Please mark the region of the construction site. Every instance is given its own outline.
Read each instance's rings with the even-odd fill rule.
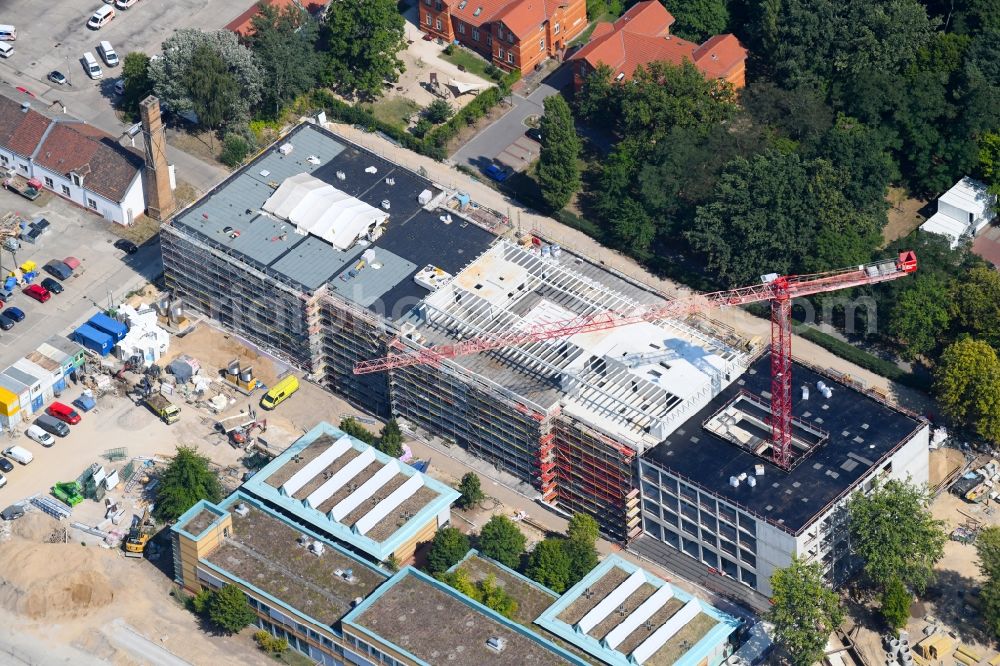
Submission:
[[[793,397],[793,376],[805,371],[791,361],[789,311],[791,298],[905,277],[917,268],[913,256],[799,279],[768,276],[757,286],[675,300],[537,235],[520,233],[503,214],[478,205],[468,193],[441,185],[355,145],[314,122],[302,124],[162,228],[165,282],[173,298],[289,363],[360,408],[383,417],[395,416],[410,433],[464,448],[535,488],[539,501],[565,514],[581,511],[594,515],[606,536],[624,545],[652,538],[662,547],[647,552],[660,561],[689,556],[731,581],[734,597],[751,589],[767,593],[768,570],[807,554],[803,540],[823,522],[833,531],[838,506],[848,494],[883,473],[927,479],[927,425],[846,377],[811,368],[803,383],[818,393],[810,404],[807,391]],[[820,509],[792,528],[781,515],[759,523],[742,493],[763,494],[765,483],[799,488],[802,469],[825,469],[849,447],[866,462],[820,476],[830,485]],[[699,486],[687,524],[676,525],[698,539],[694,548],[653,525],[665,515],[660,506],[673,478],[688,477],[673,464],[687,465],[686,454],[671,460],[671,443],[679,435],[698,450],[700,440],[719,440],[708,463],[714,476]],[[773,341],[743,338],[709,318],[713,310],[758,302],[773,303]],[[894,417],[879,425],[879,448],[858,444],[852,427],[823,426],[830,395],[845,414],[874,405]],[[730,543],[751,548],[734,562],[716,535],[722,523],[746,533]],[[757,539],[768,563],[757,568]],[[775,533],[765,538],[762,526],[774,523]]]

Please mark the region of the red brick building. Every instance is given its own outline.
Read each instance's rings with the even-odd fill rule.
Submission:
[[[587,27],[586,0],[419,0],[419,17],[421,30],[450,42],[457,42],[482,54],[494,64],[508,71],[518,69],[525,75],[547,58],[561,56],[567,44]]]
[[[745,62],[748,54],[733,34],[716,35],[699,45],[669,34],[669,29],[676,19],[656,0],[646,0],[636,4],[613,23],[601,23],[597,25],[588,43],[569,58],[574,64],[574,82],[578,89],[585,76],[602,64],[609,66],[613,70],[616,80],[625,81],[631,79],[637,67],[657,61],[664,61],[679,65],[686,59],[692,62],[706,77],[722,79],[731,83],[738,89],[745,86]]]

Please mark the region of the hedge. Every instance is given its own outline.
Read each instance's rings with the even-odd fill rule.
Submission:
[[[397,126],[380,121],[368,110],[348,104],[333,96],[328,90],[318,90],[313,93],[312,100],[315,105],[322,107],[330,118],[362,127],[369,131],[380,131],[406,148],[439,161],[447,157],[446,147],[449,141],[456,136],[463,126],[472,125],[485,116],[510,93],[512,86],[520,79],[520,71],[508,73],[502,78],[498,87],[492,87],[479,93],[470,103],[456,113],[449,121],[433,128],[422,139]]]
[[[925,378],[903,370],[893,363],[880,358],[853,345],[813,328],[806,328],[800,332],[800,336],[820,346],[834,354],[852,363],[893,381],[923,391],[930,390],[930,381]]]

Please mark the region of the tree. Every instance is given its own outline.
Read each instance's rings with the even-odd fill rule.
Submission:
[[[816,156],[826,159],[844,175],[842,192],[857,209],[878,214],[880,223],[884,226],[887,207],[886,194],[890,182],[899,177],[898,167],[890,154],[884,135],[873,128],[843,114],[837,121],[820,139]]]
[[[239,96],[239,89],[235,79],[230,73],[226,64],[215,50],[206,43],[197,47],[192,54],[185,77],[185,85],[188,90],[193,112],[198,116],[199,124],[215,130],[228,121],[232,121],[235,108],[234,100]]]
[[[929,508],[931,494],[925,489],[908,482],[893,479],[877,487],[869,494],[855,493],[848,502],[849,527],[855,552],[864,562],[864,570],[869,579],[884,592],[894,579],[922,593],[933,578],[933,566],[943,555],[943,546],[947,538],[940,521],[934,519]]]
[[[984,616],[988,626],[995,636],[1000,637],[1000,527],[987,527],[980,534],[975,544],[979,560],[980,573],[986,578],[985,584],[981,586],[980,595]]]
[[[670,11],[676,20],[675,24],[671,26],[671,33],[688,40],[700,43],[712,36],[725,32],[729,19],[729,15],[725,0],[673,0],[670,4]]]
[[[431,123],[438,124],[446,122],[452,116],[454,112],[450,104],[445,99],[435,99],[424,111],[424,115]]]
[[[477,505],[485,498],[478,475],[472,472],[469,472],[462,476],[458,490],[462,495],[456,503],[461,509],[468,509]]]
[[[912,360],[927,354],[938,347],[943,333],[948,329],[951,322],[951,314],[949,310],[949,291],[946,282],[936,275],[919,273],[911,282],[910,288],[902,292],[892,311],[888,325],[889,333],[902,344],[901,353],[904,357]]]
[[[614,71],[602,62],[597,68],[586,75],[580,88],[576,93],[574,100],[579,118],[596,127],[608,128],[613,127],[618,116],[617,110],[622,94],[622,87],[614,79]]]
[[[540,122],[541,138],[541,147],[536,174],[544,201],[552,210],[561,210],[580,188],[580,169],[578,164],[581,145],[576,133],[571,112],[568,105],[561,95],[552,95],[544,100],[544,114]]]
[[[396,420],[391,418],[381,430],[380,436],[377,448],[384,453],[396,459],[403,454],[402,443],[402,433]]]
[[[895,631],[904,628],[909,617],[909,608],[912,601],[912,596],[901,581],[894,576],[889,582],[882,595],[881,604],[881,614],[891,628]]]
[[[526,543],[526,538],[517,525],[504,515],[494,515],[482,528],[479,537],[479,549],[482,554],[495,560],[513,569],[518,568],[521,556],[524,551]]]
[[[463,594],[476,601],[482,602],[482,593],[478,586],[472,581],[467,570],[461,567],[452,572],[443,572],[436,575],[437,579],[447,584]]]
[[[1000,196],[1000,133],[986,132],[979,139],[979,165],[982,175],[992,194]]]
[[[262,71],[251,51],[239,43],[236,34],[226,30],[205,32],[195,29],[184,28],[177,30],[163,42],[163,55],[149,63],[148,72],[153,83],[155,93],[162,103],[166,103],[176,112],[189,112],[195,110],[195,95],[201,99],[199,103],[217,105],[223,109],[221,114],[227,122],[245,121],[250,117],[251,111],[260,102],[264,79]],[[218,89],[227,95],[224,99],[213,101],[206,100],[204,91],[191,87],[200,85],[201,79],[192,75],[192,62],[197,51],[202,59],[207,48],[221,60],[228,75],[235,83],[235,87],[225,86]]]
[[[844,616],[838,596],[823,584],[821,567],[818,563],[806,564],[794,557],[791,564],[785,568],[776,570],[771,576],[772,606],[766,618],[773,624],[775,640],[788,651],[795,666],[809,666],[822,659],[830,633],[840,625]]]
[[[121,101],[121,108],[134,119],[139,113],[139,103],[153,92],[153,85],[148,72],[150,60],[149,56],[141,52],[131,52],[125,55],[122,64],[122,79],[124,90]]]
[[[406,48],[403,17],[394,0],[339,0],[330,4],[327,10],[323,40],[327,55],[326,77],[332,85],[343,93],[371,98],[380,95],[386,82],[395,82],[405,67],[396,54]]]
[[[995,350],[983,341],[967,338],[951,344],[942,353],[935,375],[935,389],[941,408],[945,415],[957,422],[971,427],[983,437],[995,441],[1000,441],[1000,364]]]
[[[967,333],[974,338],[985,341],[995,349],[1000,347],[1000,274],[992,267],[981,266],[973,268],[953,282],[950,296],[947,300],[951,305],[954,322],[961,333]]]
[[[582,513],[575,513],[568,522],[567,531],[568,539],[594,546],[600,535],[599,526],[596,520],[588,514]]]
[[[250,143],[244,136],[233,132],[227,134],[224,138],[222,152],[220,156],[220,161],[227,166],[234,168],[242,164],[253,148]]]
[[[375,435],[365,428],[352,417],[348,417],[341,420],[339,426],[340,430],[347,434],[368,444],[374,446],[376,439]]]
[[[206,456],[199,454],[196,448],[179,446],[175,455],[160,478],[160,482],[157,486],[154,513],[157,519],[163,521],[174,521],[200,500],[206,500],[213,503],[222,500],[222,489],[217,473],[210,468],[210,461]]]
[[[541,584],[560,594],[568,588],[571,575],[571,563],[563,543],[563,539],[549,537],[538,543],[530,555],[526,575]]]
[[[513,619],[518,609],[518,601],[504,589],[497,584],[496,576],[490,572],[485,579],[480,582],[478,586],[481,594],[481,603],[509,619]]]
[[[470,547],[469,538],[455,527],[446,527],[441,529],[436,533],[428,552],[426,565],[429,572],[433,574],[444,572],[459,561],[468,553]]]
[[[283,107],[296,97],[311,90],[318,80],[322,65],[322,59],[318,49],[319,23],[296,5],[289,5],[281,9],[267,2],[259,2],[258,13],[252,18],[252,30],[246,40],[268,83],[262,88],[261,109],[267,115],[277,117]]]
[[[571,587],[581,580],[594,568],[598,565],[599,559],[595,544],[572,538],[563,541],[563,546],[570,564],[570,574],[566,587]]]
[[[228,634],[235,634],[256,620],[256,614],[249,604],[245,593],[236,585],[228,584],[215,591],[207,605],[207,613],[209,620],[217,627]]]

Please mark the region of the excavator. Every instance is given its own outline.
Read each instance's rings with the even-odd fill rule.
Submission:
[[[140,519],[134,521],[123,544],[126,557],[142,558],[146,545],[152,535],[150,528],[152,527],[152,522],[149,515],[149,509],[147,508]]]

